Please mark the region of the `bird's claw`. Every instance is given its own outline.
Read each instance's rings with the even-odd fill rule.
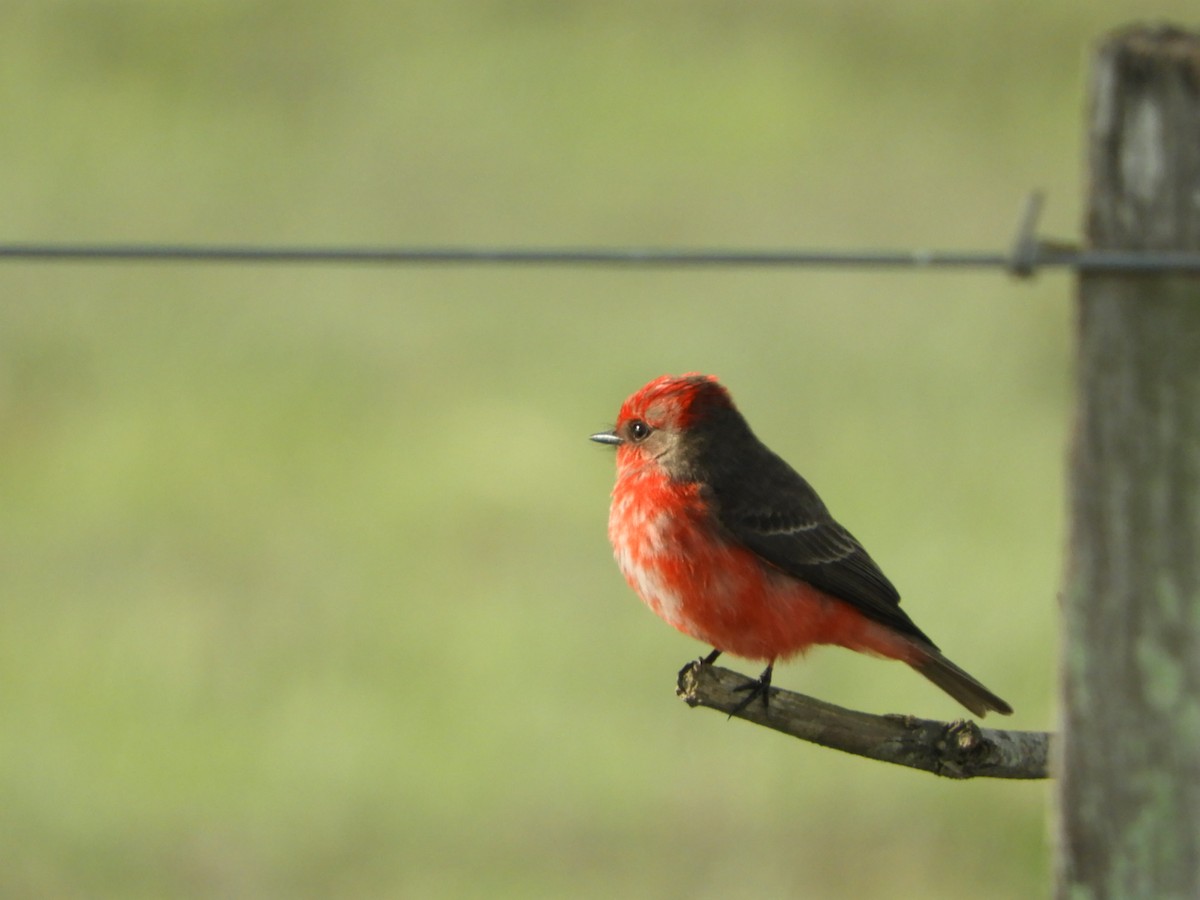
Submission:
[[[769,714],[769,703],[770,691],[773,669],[773,665],[769,665],[763,672],[758,679],[751,680],[734,688],[735,692],[746,692],[747,696],[736,705],[730,712],[730,717],[740,713],[744,710],[757,698],[761,698],[764,712]]]

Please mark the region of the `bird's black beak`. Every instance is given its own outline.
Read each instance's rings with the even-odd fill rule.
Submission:
[[[590,440],[600,443],[614,445],[620,445],[625,441],[613,431],[606,431],[590,435]]]

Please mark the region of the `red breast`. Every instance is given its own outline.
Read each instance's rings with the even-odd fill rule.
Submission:
[[[769,661],[796,655],[814,644],[834,644],[907,661],[914,651],[909,641],[861,615],[854,608],[777,569],[726,536],[709,513],[699,484],[673,482],[652,460],[639,465],[621,466],[613,495],[608,532],[620,568],[630,586],[655,613],[683,633],[744,658]]]

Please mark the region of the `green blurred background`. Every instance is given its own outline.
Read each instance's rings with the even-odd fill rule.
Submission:
[[[0,895],[16,897],[1030,897],[1048,891],[1050,795],[1045,784],[955,783],[838,754],[682,705],[672,694],[676,668],[705,649],[657,621],[626,589],[604,538],[612,454],[586,440],[649,377],[695,369],[719,373],[762,438],[803,471],[903,590],[909,612],[950,654],[1017,707],[1013,728],[1053,728],[1064,455],[1070,419],[1070,278],[1058,273],[1019,283],[1000,273],[952,273],[46,264],[0,262]],[[930,3],[223,2],[8,2],[0,7],[0,240],[304,243],[1004,248],[1027,189],[1049,189],[1045,234],[1079,233],[1087,56],[1097,36],[1146,12],[1140,2]],[[862,709],[954,718],[962,710],[901,665],[820,649],[777,672],[777,684]],[[1156,15],[1184,18],[1193,8],[1159,3]]]

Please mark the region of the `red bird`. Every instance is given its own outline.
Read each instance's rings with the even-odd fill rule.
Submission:
[[[679,630],[715,648],[703,661],[710,664],[723,652],[768,663],[760,678],[745,686],[750,692],[739,710],[759,695],[767,705],[774,662],[801,654],[814,644],[830,644],[905,662],[979,717],[991,710],[1010,715],[1012,707],[947,658],[899,607],[899,593],[855,538],[835,520],[807,481],[758,440],[722,385],[713,376],[692,374],[656,378],[625,400],[613,430],[590,436],[597,442],[616,445],[617,480],[613,491],[608,531],[617,562],[630,586],[657,615]]]

